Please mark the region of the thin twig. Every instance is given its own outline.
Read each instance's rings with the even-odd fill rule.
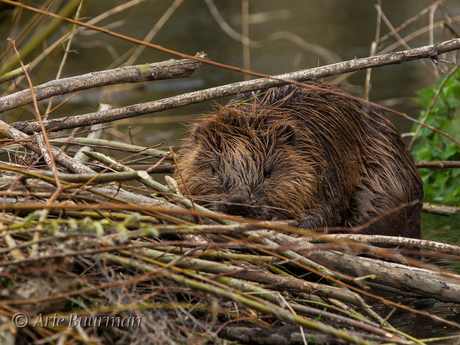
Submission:
[[[45,144],[46,145],[47,154],[49,161],[50,168],[54,174],[55,182],[59,191],[61,188],[60,182],[57,174],[57,170],[54,158],[48,136],[44,127],[40,112],[38,105],[38,102],[31,79],[20,57],[19,53],[16,48],[14,40],[8,39],[13,45],[14,50],[16,53],[19,61],[27,79],[29,83],[30,90],[32,97],[37,119],[41,129],[41,134],[37,134],[42,137]],[[40,151],[45,155],[46,151],[42,151],[39,144]]]

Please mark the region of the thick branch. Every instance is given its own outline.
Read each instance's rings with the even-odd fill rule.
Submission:
[[[399,290],[419,294],[423,296],[437,299],[446,302],[459,303],[460,293],[460,283],[457,276],[453,275],[449,276],[444,276],[431,271],[412,267],[360,257],[326,251],[312,253],[312,257],[322,262],[326,262],[331,266],[346,274],[357,276],[375,275],[373,282],[383,285],[395,288]]]
[[[270,238],[278,244],[284,246],[288,245],[294,248],[296,244],[302,243],[301,247],[297,247],[296,251],[300,254],[305,253],[311,258],[320,263],[327,263],[328,267],[335,269],[343,274],[359,277],[375,275],[373,282],[407,292],[415,293],[426,297],[435,298],[442,301],[458,303],[460,294],[460,276],[453,274],[442,274],[423,269],[371,259],[333,251],[325,250],[316,250],[315,246],[304,242],[300,239],[294,239],[288,236],[280,234]]]
[[[67,117],[43,122],[47,131],[52,129],[56,131],[82,126],[86,126],[98,123],[103,123],[138,116],[170,109],[244,92],[276,86],[280,86],[288,83],[293,80],[298,81],[314,80],[337,74],[347,73],[364,69],[389,65],[425,58],[437,59],[440,54],[460,49],[460,38],[432,45],[384,55],[352,60],[316,68],[277,76],[273,79],[265,78],[231,84],[176,96],[161,100],[134,105],[102,112],[93,113],[72,117]],[[14,124],[15,128],[27,133],[40,130],[37,124],[29,122],[19,122]]]
[[[109,85],[118,84],[135,83],[156,80],[171,79],[189,77],[199,67],[200,63],[196,61],[188,59],[177,60],[171,59],[170,60],[158,63],[130,66],[104,71],[90,73],[58,80],[54,80],[36,87],[34,89],[38,101],[52,97],[82,90]],[[32,103],[32,96],[30,90],[28,89],[0,98],[0,113],[31,103]]]

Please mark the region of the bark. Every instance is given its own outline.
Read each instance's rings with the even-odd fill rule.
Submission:
[[[63,95],[69,93],[104,86],[118,84],[134,83],[157,80],[171,79],[189,77],[200,66],[199,62],[187,59],[179,60],[170,59],[166,61],[155,63],[123,67],[111,70],[94,72],[86,74],[52,81],[35,87],[34,91],[39,101],[55,96]],[[0,113],[31,103],[33,101],[30,89],[28,89],[0,98]]]

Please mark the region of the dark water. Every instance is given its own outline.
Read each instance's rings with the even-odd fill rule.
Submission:
[[[458,338],[460,335],[460,330],[451,325],[438,321],[434,320],[428,316],[400,310],[396,310],[388,320],[393,327],[415,338],[431,344],[442,345],[453,345],[458,344]],[[460,323],[460,308],[446,303],[441,303],[433,299],[421,299],[417,300],[399,300],[402,304],[407,305],[422,312],[431,314],[453,323]],[[389,314],[393,309],[383,306],[379,307],[374,307],[383,317]],[[433,339],[428,342],[427,339]]]
[[[460,214],[458,213],[455,215],[450,217],[436,216],[429,214],[422,214],[422,221],[423,237],[427,239],[440,241],[441,242],[448,243],[456,245],[460,245]]]

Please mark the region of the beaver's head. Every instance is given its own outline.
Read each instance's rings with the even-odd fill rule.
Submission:
[[[254,103],[216,108],[215,113],[202,119],[192,127],[190,136],[185,141],[180,151],[179,168],[193,200],[216,211],[262,220],[292,218],[300,217],[305,210],[305,199],[314,198],[315,182],[313,164],[309,165],[305,150],[300,150],[295,125],[285,111],[281,112],[274,108],[263,107]],[[182,193],[187,195],[177,171],[175,177],[178,182]]]

